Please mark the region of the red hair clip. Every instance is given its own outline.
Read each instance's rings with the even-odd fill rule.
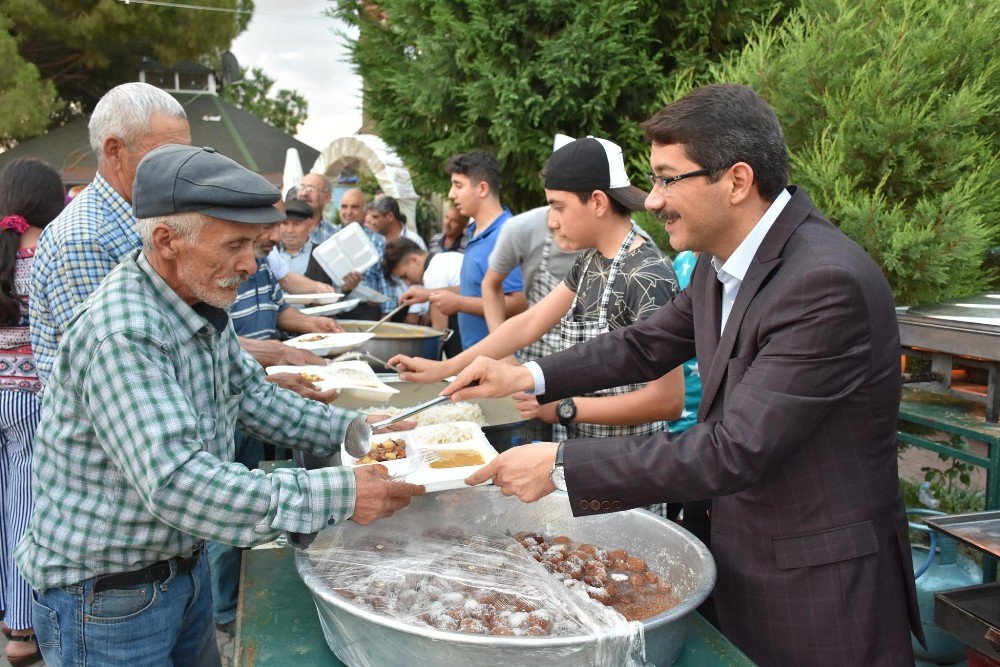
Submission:
[[[14,214],[16,215],[8,215],[0,219],[0,229],[9,229],[15,231],[19,236],[29,229],[29,224],[24,217]]]

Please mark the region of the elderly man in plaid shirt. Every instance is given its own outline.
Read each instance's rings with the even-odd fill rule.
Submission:
[[[50,664],[218,664],[207,563],[200,556],[203,539],[245,546],[270,541],[283,532],[309,533],[353,519],[361,524],[390,515],[423,491],[423,487],[387,481],[384,467],[285,469],[267,475],[233,462],[235,426],[266,440],[327,456],[341,442],[348,422],[359,414],[302,398],[265,381],[262,369],[240,348],[225,309],[235,300],[238,285],[257,269],[253,244],[263,226],[283,218],[273,205],[281,196],[272,184],[212,150],[168,144],[149,153],[138,166],[133,198],[144,248],[125,257],[79,309],[62,339],[44,400],[45,419],[36,436],[36,509],[28,530],[16,553],[18,566],[35,591],[33,621],[43,655]]]

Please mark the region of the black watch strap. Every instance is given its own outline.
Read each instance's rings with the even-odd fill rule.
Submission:
[[[560,441],[558,445],[556,455],[555,462],[555,466],[563,466],[564,462],[564,452],[566,441]]]
[[[564,398],[558,403],[556,412],[559,422],[562,426],[569,426],[575,420],[577,413],[577,407],[572,398]],[[570,414],[567,416],[563,414],[567,408]]]

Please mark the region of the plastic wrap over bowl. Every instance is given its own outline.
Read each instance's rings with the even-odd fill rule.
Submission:
[[[708,597],[717,579],[714,561],[703,544],[679,526],[643,510],[638,510],[578,518],[572,516],[566,494],[556,492],[531,505],[503,496],[494,486],[427,494],[391,518],[362,527],[351,523],[325,530],[308,549],[296,553],[297,570],[315,599],[325,638],[338,658],[349,665],[465,667],[486,662],[504,667],[547,665],[605,665],[646,664],[664,666],[672,664],[683,648],[691,612]],[[638,629],[639,642],[625,643],[600,633],[592,634],[508,637],[447,631],[413,621],[397,619],[341,596],[329,583],[324,565],[344,541],[368,536],[419,535],[424,531],[459,529],[471,535],[515,534],[524,531],[562,535],[606,549],[623,549],[645,560],[649,568],[671,583],[682,602],[662,613],[632,626]]]

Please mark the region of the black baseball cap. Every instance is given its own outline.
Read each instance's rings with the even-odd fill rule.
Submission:
[[[645,211],[645,201],[648,193],[632,185],[629,180],[625,168],[622,149],[616,144],[608,140],[589,136],[584,138],[573,140],[554,151],[546,163],[544,170],[544,185],[545,189],[574,192],[591,192],[599,189],[631,211]]]
[[[285,214],[287,218],[295,220],[302,220],[310,218],[313,214],[311,207],[306,201],[295,198],[285,200]]]
[[[273,205],[282,199],[280,190],[262,177],[209,147],[197,147],[175,144],[166,144],[149,152],[139,163],[133,187],[133,211],[137,218],[161,217],[184,212],[198,212],[218,219],[247,224],[268,224],[283,221],[286,216]]]

